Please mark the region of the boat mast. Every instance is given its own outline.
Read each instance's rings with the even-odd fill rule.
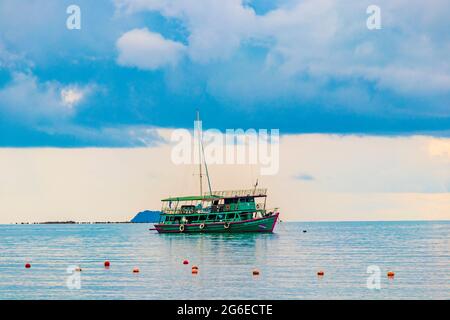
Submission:
[[[258,179],[256,179],[256,182],[254,186],[253,194],[255,194],[257,186],[258,186]]]
[[[209,194],[212,195],[212,191],[210,179],[207,165],[205,156],[204,151],[203,142],[201,142],[201,144],[203,155],[204,160],[205,168],[208,184],[209,190]]]
[[[199,112],[197,109],[197,128],[199,143],[199,176],[200,196],[203,196],[202,185],[202,160],[201,155],[202,151],[201,132],[201,128],[200,121]]]
[[[208,182],[209,194],[212,195],[212,191],[210,179],[204,149],[202,136],[202,132],[201,128],[200,123],[199,111],[197,111],[197,120],[199,131],[199,157],[200,161],[199,165],[200,175],[200,189],[201,195],[203,195],[202,190],[202,168],[201,161],[203,155],[203,158],[207,180]]]

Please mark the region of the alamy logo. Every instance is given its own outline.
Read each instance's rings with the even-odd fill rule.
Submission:
[[[69,15],[66,21],[66,25],[67,29],[72,30],[80,30],[81,28],[81,10],[79,6],[77,5],[71,5],[67,7],[66,12]]]
[[[208,164],[247,164],[260,165],[260,175],[274,175],[278,173],[279,167],[279,129],[273,129],[269,130],[265,129],[256,130],[251,128],[245,131],[242,129],[227,129],[225,134],[216,129],[209,129],[202,132],[202,125],[201,121],[194,121],[194,134],[185,129],[177,129],[172,132],[171,138],[171,142],[175,144],[172,149],[171,158],[173,163],[177,165],[184,164],[199,164],[203,157]]]
[[[370,289],[377,289],[377,290],[381,289],[381,270],[379,266],[375,265],[371,265],[367,267],[367,273],[370,274],[367,279],[366,284],[367,288]]]
[[[79,289],[81,289],[81,274],[78,270],[79,270],[79,267],[74,265],[70,265],[66,270],[66,272],[71,275],[69,275],[66,280],[66,284],[69,290]]]
[[[366,25],[369,30],[372,30],[381,29],[381,10],[379,6],[375,5],[371,5],[367,7],[366,13],[370,15],[367,19],[366,21]]]

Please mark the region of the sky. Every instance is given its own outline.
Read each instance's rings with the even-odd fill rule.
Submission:
[[[260,187],[268,188],[268,208],[279,208],[282,220],[286,221],[397,220],[449,220],[450,206],[450,140],[422,136],[400,137],[367,137],[348,135],[301,134],[282,136],[280,140],[280,170],[274,175],[260,175],[260,165],[236,164],[212,164],[208,166],[213,190],[251,189],[257,178]],[[0,192],[1,223],[72,220],[79,221],[126,221],[138,212],[147,209],[160,210],[161,199],[171,196],[198,194],[197,165],[177,165],[171,161],[172,143],[162,143],[151,147],[132,148],[0,148],[0,174],[2,181]],[[161,129],[161,136],[171,135]],[[204,191],[208,186],[204,180]]]
[[[29,219],[33,210],[37,220],[61,217],[107,219],[111,216],[122,219],[142,209],[159,207],[156,196],[163,197],[172,190],[168,181],[185,171],[192,175],[192,168],[169,164],[166,130],[192,127],[196,109],[200,110],[205,127],[224,131],[229,128],[277,128],[282,136],[280,147],[282,160],[279,175],[264,178],[280,207],[286,207],[291,220],[373,220],[450,218],[449,202],[450,174],[450,6],[447,0],[376,1],[381,10],[381,29],[369,30],[366,25],[368,1],[296,0],[161,1],[151,0],[22,0],[0,0],[0,147],[3,182],[0,197],[0,223]],[[228,180],[233,171],[246,177],[246,167],[232,168],[213,168],[218,186],[242,188]],[[81,8],[81,29],[68,30],[66,8],[74,3]],[[154,168],[156,162],[166,175],[155,180],[133,177]],[[302,209],[296,212],[290,200],[308,194]],[[95,187],[101,171],[106,185]],[[117,196],[121,190],[125,199],[119,204]],[[124,159],[137,165],[122,167]],[[194,191],[187,186],[180,193],[185,194]],[[83,189],[81,181],[93,187]],[[47,201],[38,201],[44,193]],[[121,182],[130,187],[123,191]],[[72,200],[73,209],[65,207]]]

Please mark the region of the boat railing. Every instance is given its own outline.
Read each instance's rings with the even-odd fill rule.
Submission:
[[[207,208],[198,209],[192,210],[186,210],[178,208],[176,209],[170,209],[164,208],[161,210],[163,214],[207,214],[211,212],[211,210]]]
[[[161,210],[163,214],[188,215],[209,214],[218,214],[232,212],[243,212],[248,211],[250,210],[248,209],[239,209],[227,210],[224,204],[220,206],[215,206],[209,207],[193,210],[186,210],[178,208],[176,209],[171,209],[165,208]],[[262,204],[260,206],[259,204],[253,209],[249,211],[253,212],[263,212],[267,211]]]
[[[234,190],[218,191],[214,191],[211,193],[215,196],[222,197],[227,198],[225,197],[254,196],[266,196],[267,194],[267,189],[265,188],[260,188],[258,189],[254,189]],[[208,192],[203,194],[206,195],[204,196],[209,195],[209,192]]]

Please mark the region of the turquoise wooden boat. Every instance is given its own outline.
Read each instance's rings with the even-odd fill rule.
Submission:
[[[248,190],[222,191],[202,196],[173,197],[162,200],[163,204],[159,223],[154,226],[159,233],[230,233],[253,232],[273,232],[279,216],[278,209],[266,210],[267,189],[252,189]]]

